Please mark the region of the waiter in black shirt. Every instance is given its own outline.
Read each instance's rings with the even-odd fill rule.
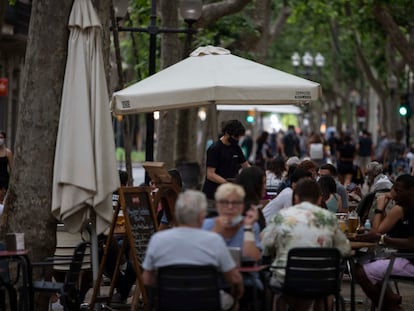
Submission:
[[[245,157],[239,144],[239,140],[245,133],[245,128],[241,122],[237,120],[224,121],[222,128],[222,136],[208,148],[207,152],[206,167],[206,178],[203,187],[203,191],[209,200],[214,200],[214,194],[218,186],[223,183],[230,181],[235,178],[241,168],[249,167],[250,166]]]

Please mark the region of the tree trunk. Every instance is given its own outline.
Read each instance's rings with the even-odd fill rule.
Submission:
[[[177,122],[177,112],[173,110],[168,111],[160,111],[160,119],[158,120],[157,139],[157,155],[156,160],[159,161],[164,162],[167,169],[175,167],[175,147],[177,127],[176,120]]]
[[[51,212],[51,201],[53,168],[56,139],[59,118],[61,94],[66,61],[68,40],[68,33],[67,23],[73,0],[61,0],[57,11],[55,0],[35,0],[32,4],[32,8],[25,63],[19,117],[15,146],[14,163],[9,189],[5,201],[5,208],[1,230],[2,238],[6,232],[21,232],[25,234],[25,246],[31,250],[29,254],[32,260],[38,260],[54,254],[56,243],[55,235],[56,229],[56,221]],[[45,300],[34,299],[36,303],[35,310],[46,310]]]
[[[167,168],[171,168],[175,166],[175,161],[174,157],[176,150],[175,146],[177,129],[176,122],[176,111],[160,111],[160,119],[158,123],[157,140],[157,160],[164,162]],[[180,42],[177,34],[163,34],[161,41],[161,67],[165,68],[179,61],[181,58],[182,53],[180,47]],[[162,22],[162,27],[171,28],[178,28],[178,1],[161,0],[160,3],[160,10]]]
[[[30,25],[27,44],[22,86],[20,107],[16,137],[14,160],[9,189],[4,203],[5,207],[0,234],[0,238],[4,238],[4,234],[8,232],[21,232],[25,234],[25,245],[30,251],[29,255],[32,260],[37,261],[54,254],[56,243],[56,220],[51,213],[53,170],[57,131],[59,122],[61,97],[66,63],[69,33],[67,24],[74,0],[65,0],[59,1],[59,10],[56,9],[56,0],[33,0],[32,5]],[[35,298],[34,310],[46,310],[48,300]],[[108,16],[109,0],[100,1],[100,16]],[[36,273],[33,278],[38,278]],[[105,46],[109,47],[108,41]]]

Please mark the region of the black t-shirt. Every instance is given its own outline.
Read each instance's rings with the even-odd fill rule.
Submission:
[[[299,140],[297,136],[293,133],[287,133],[283,138],[284,147],[284,151],[287,157],[298,156],[299,154]]]
[[[346,143],[337,147],[337,151],[339,152],[340,156],[340,158],[344,158],[348,159],[344,161],[345,160],[338,159],[342,162],[352,162],[355,154],[356,149],[354,145],[347,143]]]
[[[221,140],[218,140],[209,147],[207,151],[206,167],[214,167],[217,174],[226,179],[235,178],[241,166],[246,160],[241,149],[238,145],[227,145],[223,144]],[[207,176],[203,186],[203,191],[206,195],[208,199],[214,199],[214,194],[219,184],[209,180],[208,181]]]
[[[390,237],[399,238],[406,238],[414,236],[414,206],[410,206],[410,207],[404,210],[404,217],[397,222],[394,226],[395,227],[391,228],[388,234]]]
[[[334,136],[331,136],[330,138],[329,136],[328,143],[330,150],[330,152],[331,156],[335,156],[336,151],[338,143],[338,139]]]
[[[371,138],[362,136],[359,139],[359,148],[358,155],[362,157],[367,157],[371,155],[372,146],[372,142]]]
[[[404,210],[404,215],[403,219],[400,219],[389,232],[388,235],[393,238],[406,238],[413,237],[414,235],[414,206],[411,206],[405,209]],[[403,252],[412,253],[414,252],[410,250],[403,250]],[[409,259],[410,262],[414,264],[414,259]]]

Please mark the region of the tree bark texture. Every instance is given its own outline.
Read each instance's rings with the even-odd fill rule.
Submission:
[[[14,166],[11,177],[9,189],[5,201],[5,208],[1,230],[1,236],[8,232],[21,232],[25,234],[25,246],[31,250],[30,254],[31,260],[38,260],[54,254],[56,243],[56,221],[51,212],[51,203],[53,168],[56,139],[59,118],[61,94],[66,61],[68,38],[69,33],[67,23],[73,0],[61,0],[57,11],[55,0],[35,0],[32,4],[32,9],[27,46],[23,80],[21,101],[14,153]],[[35,299],[36,305],[35,310],[45,310],[44,301]]]
[[[20,107],[19,121],[16,138],[14,162],[9,191],[6,199],[5,220],[2,225],[2,233],[9,231],[25,233],[26,245],[32,249],[32,255],[38,257],[46,252],[49,256],[55,245],[53,237],[48,230],[55,227],[56,223],[50,212],[54,154],[59,117],[61,95],[67,52],[68,37],[69,33],[66,23],[62,23],[63,19],[67,22],[73,0],[65,0],[60,3],[60,9],[56,10],[54,0],[35,0],[32,5],[32,13],[27,46],[26,61],[23,77],[22,96]]]
[[[160,119],[158,123],[157,140],[157,160],[165,163],[166,168],[171,168],[175,167],[175,160],[176,146],[175,144],[178,138],[176,134],[177,132],[177,115],[178,111],[160,111]],[[174,64],[180,60],[182,55],[179,38],[177,34],[163,34],[161,37],[161,68],[165,68]],[[178,2],[176,1],[161,0],[159,3],[160,4],[159,9],[161,15],[162,27],[171,28],[178,28]]]
[[[9,189],[5,201],[5,207],[0,232],[0,239],[8,232],[21,232],[25,234],[25,245],[30,251],[29,255],[32,260],[37,261],[54,254],[56,243],[56,220],[51,213],[53,170],[57,133],[59,121],[61,97],[66,63],[69,32],[67,24],[74,0],[60,0],[57,9],[55,0],[33,0],[26,52],[19,109],[18,122],[14,152],[14,165],[11,176]],[[47,300],[35,298],[34,310],[47,310]],[[108,4],[110,0],[100,1],[101,5]],[[36,273],[33,278],[38,278]]]

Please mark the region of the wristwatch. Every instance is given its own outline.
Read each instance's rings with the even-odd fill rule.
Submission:
[[[374,213],[377,214],[384,214],[385,211],[377,208],[375,208]]]

